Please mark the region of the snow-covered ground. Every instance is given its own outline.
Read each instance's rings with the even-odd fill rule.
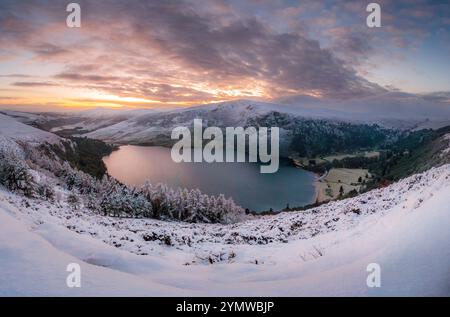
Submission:
[[[400,295],[450,295],[450,208],[450,166],[446,165],[401,181],[386,188],[367,193],[352,199],[336,202],[303,212],[293,212],[259,218],[232,225],[187,224],[152,220],[107,218],[89,213],[83,210],[73,210],[62,202],[52,204],[26,199],[4,191],[0,192],[0,295],[190,295],[195,296],[208,295],[243,296],[352,295],[363,296]],[[74,261],[82,266],[82,288],[69,290],[66,285],[66,266]],[[366,283],[368,263],[381,264],[381,288],[368,288]]]

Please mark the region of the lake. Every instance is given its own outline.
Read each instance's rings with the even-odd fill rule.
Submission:
[[[271,174],[260,174],[260,164],[251,163],[176,163],[172,161],[169,148],[136,146],[126,145],[103,159],[110,175],[125,184],[139,186],[148,181],[153,184],[164,183],[174,188],[180,187],[192,189],[197,188],[204,193],[212,195],[223,194],[227,197],[232,197],[237,204],[254,211],[277,210],[285,208],[289,204],[292,208],[312,203],[315,199],[314,174],[294,167],[288,160],[280,160],[280,167],[277,173]]]

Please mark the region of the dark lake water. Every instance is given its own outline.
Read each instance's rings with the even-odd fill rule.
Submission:
[[[280,160],[280,167],[277,173],[271,174],[260,174],[260,164],[252,163],[176,163],[171,160],[170,149],[161,147],[121,146],[119,150],[104,158],[109,174],[120,181],[130,185],[141,185],[148,181],[154,184],[164,183],[174,188],[181,187],[192,189],[197,187],[204,193],[214,195],[223,194],[227,197],[232,197],[234,201],[243,207],[256,211],[262,211],[271,209],[278,210],[285,208],[288,203],[293,207],[302,206],[313,202],[315,198],[314,182],[315,174],[293,167],[289,161]]]

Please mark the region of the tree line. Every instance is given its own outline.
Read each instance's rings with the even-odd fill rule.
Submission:
[[[83,207],[105,216],[121,217],[150,218],[168,220],[177,220],[189,222],[218,223],[230,223],[238,221],[245,215],[245,211],[230,198],[226,198],[224,195],[212,196],[204,194],[199,189],[171,188],[163,184],[152,184],[148,183],[139,187],[128,186],[107,175],[97,178],[75,168],[67,161],[61,159],[60,156],[48,150],[44,151],[26,144],[17,147],[1,146],[0,151],[0,184],[12,191],[18,192],[29,197],[51,200],[55,199],[54,186],[48,184],[48,180],[44,180],[37,175],[51,175],[58,185],[67,191],[66,201],[73,208],[79,208]]]

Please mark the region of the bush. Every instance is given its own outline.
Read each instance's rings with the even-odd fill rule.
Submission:
[[[52,201],[54,200],[55,194],[53,190],[50,186],[46,184],[42,184],[37,186],[37,194],[41,197],[47,200]]]
[[[28,167],[22,159],[12,156],[6,155],[3,153],[0,158],[0,183],[10,190],[20,192],[27,196],[33,196],[34,192],[34,185],[33,178],[29,172]]]

